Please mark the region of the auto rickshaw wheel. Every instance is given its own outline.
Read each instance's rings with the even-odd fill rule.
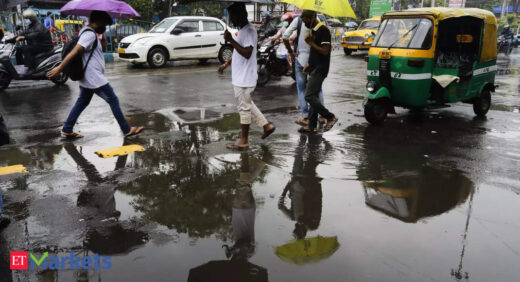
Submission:
[[[388,106],[388,102],[385,100],[380,99],[376,100],[368,100],[364,107],[364,113],[366,120],[370,123],[374,125],[379,125],[384,122],[387,116],[389,107]]]
[[[483,90],[480,96],[476,98],[475,99],[473,103],[473,109],[475,114],[480,117],[484,117],[487,113],[489,110],[491,106],[491,95],[489,90],[485,89],[486,90]]]
[[[353,51],[351,49],[345,48],[344,49],[345,56],[346,55],[348,56],[351,55]]]

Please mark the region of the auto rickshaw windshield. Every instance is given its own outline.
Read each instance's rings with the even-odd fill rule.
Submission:
[[[430,19],[420,18],[391,18],[384,20],[381,26],[380,32],[373,46],[377,47],[390,48],[419,49],[428,49],[431,47],[433,38],[433,24]]]

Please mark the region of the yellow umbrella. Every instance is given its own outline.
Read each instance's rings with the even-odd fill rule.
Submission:
[[[316,263],[333,255],[338,250],[340,245],[337,240],[337,236],[331,237],[326,237],[316,236],[318,237],[296,240],[282,246],[276,248],[275,253],[280,259],[288,263],[292,263],[298,265],[302,265],[312,263]]]
[[[357,18],[348,0],[280,0],[283,2],[294,5],[300,9],[306,10],[310,10],[329,15],[329,16],[334,17],[344,17]]]

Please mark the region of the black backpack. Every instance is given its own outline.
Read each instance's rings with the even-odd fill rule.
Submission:
[[[93,44],[87,63],[83,67],[83,61],[81,55],[74,57],[67,67],[64,69],[63,73],[69,76],[70,80],[77,81],[83,79],[85,74],[85,71],[92,57],[93,53],[96,49],[98,44],[97,33],[92,29],[86,29],[78,35],[80,36],[75,37],[64,45],[62,52],[62,59],[64,59],[75,47],[78,43],[79,39],[83,33],[88,32],[94,32],[96,35],[96,39]]]

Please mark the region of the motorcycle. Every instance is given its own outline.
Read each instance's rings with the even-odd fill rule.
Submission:
[[[497,50],[498,48],[498,53],[504,53],[507,57],[512,52],[513,48],[512,44],[512,40],[503,35],[502,35],[498,37],[498,45]]]
[[[294,71],[291,74],[291,67],[287,59],[288,55],[287,50],[283,44],[278,42],[272,42],[267,39],[261,45],[258,49],[257,59],[258,71],[258,77],[257,86],[263,86],[268,83],[272,75],[280,77],[281,76],[291,76],[295,80]]]
[[[0,90],[7,89],[12,80],[48,80],[45,74],[51,70],[62,62],[62,46],[55,46],[52,50],[36,55],[35,60],[37,67],[33,72],[29,73],[27,68],[23,65],[16,65],[11,62],[11,57],[15,56],[17,51],[15,37],[3,40],[4,46],[0,60]],[[61,73],[58,77],[50,80],[57,85],[63,85],[68,79],[68,75]]]

